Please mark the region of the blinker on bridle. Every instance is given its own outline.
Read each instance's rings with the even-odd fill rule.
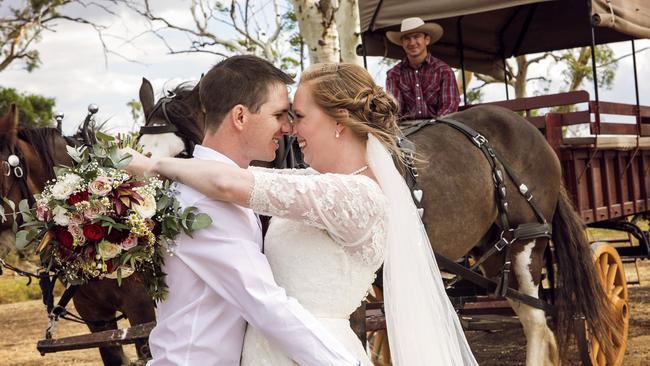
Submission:
[[[13,172],[16,178],[22,178],[24,174],[22,167],[20,165],[20,160],[18,156],[14,154],[12,154],[7,157],[8,160],[2,161],[2,174],[7,177],[11,175],[12,169],[13,167]]]
[[[149,134],[154,134],[173,133],[178,132],[177,128],[171,121],[166,110],[166,104],[172,100],[176,96],[172,91],[167,91],[167,95],[160,99],[156,104],[150,113],[147,117],[145,121],[145,126],[140,128],[140,135]],[[161,125],[155,125],[149,126],[152,117],[158,109],[161,109],[163,114],[165,124]]]

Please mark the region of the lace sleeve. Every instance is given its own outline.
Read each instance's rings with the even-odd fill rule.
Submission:
[[[252,166],[248,166],[248,170],[254,173],[259,172],[276,174],[299,175],[311,175],[318,174],[318,172],[312,168],[300,169],[282,169],[268,168]]]
[[[263,171],[252,170],[255,182],[250,199],[250,207],[258,213],[273,216],[277,216],[299,221],[326,230],[335,241],[340,244],[348,254],[368,264],[378,264],[383,260],[383,246],[385,242],[387,209],[386,200],[378,185],[368,177],[331,174],[297,175],[275,174]]]

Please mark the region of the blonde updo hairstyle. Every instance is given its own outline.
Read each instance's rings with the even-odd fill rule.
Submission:
[[[355,64],[347,63],[324,63],[313,65],[303,72],[299,83],[309,86],[313,100],[323,111],[363,140],[367,141],[367,134],[372,133],[390,152],[399,168],[402,168],[401,154],[395,140],[400,134],[397,119],[399,108],[394,98],[377,85],[365,69]]]

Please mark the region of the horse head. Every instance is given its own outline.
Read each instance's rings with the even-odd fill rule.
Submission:
[[[145,126],[140,129],[139,142],[144,148],[145,153],[149,153],[155,157],[169,157],[173,156],[188,157],[192,155],[194,146],[202,142],[204,134],[204,125],[202,119],[196,117],[200,115],[199,110],[198,86],[191,86],[185,83],[180,85],[155,102],[152,84],[144,77],[139,92],[139,97],[145,116]]]
[[[22,153],[21,145],[18,135],[18,119],[19,113],[16,105],[12,104],[6,114],[0,118],[0,194],[3,200],[2,205],[6,214],[6,219],[0,225],[0,231],[10,230],[14,224],[13,217],[11,214],[18,205],[19,201],[27,197],[30,192],[30,186],[33,187],[25,173],[30,162],[31,155]],[[10,207],[7,201],[13,202],[14,208]]]
[[[18,108],[12,104],[8,112],[0,118],[0,193],[6,220],[0,220],[0,245],[4,250],[13,248],[14,234],[17,225],[12,214],[18,207],[20,201],[27,200],[31,205],[34,201],[34,195],[41,192],[46,182],[54,177],[53,167],[57,164],[71,163],[70,158],[67,154],[65,141],[57,130],[52,128],[26,129],[19,129]],[[7,202],[12,202],[13,208]]]

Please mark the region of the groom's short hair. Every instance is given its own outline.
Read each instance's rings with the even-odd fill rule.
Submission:
[[[253,113],[258,113],[260,108],[268,99],[270,87],[276,83],[293,84],[294,80],[284,72],[262,58],[250,55],[241,55],[227,58],[212,67],[199,83],[199,95],[202,111],[205,117],[205,126],[207,130],[215,131],[219,126],[226,115],[234,106],[240,104],[246,107]]]

